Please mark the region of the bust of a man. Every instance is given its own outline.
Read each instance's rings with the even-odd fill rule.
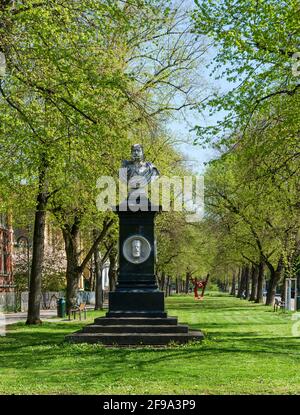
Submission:
[[[150,162],[144,161],[144,153],[142,145],[138,144],[134,144],[131,149],[131,160],[123,160],[122,167],[127,169],[127,177],[123,177],[127,182],[129,188],[134,189],[142,188],[148,184],[152,181],[159,177],[159,172],[157,168]]]
[[[132,242],[132,256],[135,258],[140,258],[141,254],[141,241],[137,239],[134,239]]]

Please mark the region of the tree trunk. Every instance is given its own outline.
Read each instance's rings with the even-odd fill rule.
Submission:
[[[202,288],[202,291],[200,297],[202,297],[203,299],[205,292],[205,291],[207,287],[210,275],[211,274],[207,274],[206,278],[204,282],[204,284]]]
[[[65,248],[67,260],[67,269],[66,274],[67,278],[66,305],[67,313],[69,313],[71,308],[76,305],[77,296],[79,280],[81,276],[81,271],[79,261],[79,229],[77,225],[73,224],[72,228],[66,225],[62,228],[65,245]]]
[[[251,292],[250,296],[249,301],[255,301],[257,296],[258,277],[258,269],[257,265],[253,265],[251,275]]]
[[[275,298],[277,282],[278,283],[280,279],[280,274],[277,273],[279,272],[273,271],[275,272],[271,271],[271,273],[268,287],[266,301],[266,305],[273,305]]]
[[[114,291],[116,286],[117,280],[117,253],[116,249],[112,249],[109,255],[109,262],[110,262],[108,274],[109,280],[109,287],[110,291]]]
[[[250,297],[250,269],[249,265],[246,266],[245,277],[245,299],[249,299]]]
[[[258,267],[258,271],[257,286],[257,293],[255,301],[255,303],[263,303],[263,292],[264,274],[264,264],[263,260],[261,260]]]
[[[102,310],[103,308],[103,299],[102,278],[102,263],[100,255],[99,249],[97,249],[94,254],[95,272],[95,310]]]
[[[102,310],[103,308],[103,297],[102,278],[102,274],[103,266],[99,249],[98,247],[93,254],[94,258],[95,272],[95,310]],[[93,237],[94,241],[96,240],[99,235],[99,231],[97,229],[93,229]]]
[[[79,281],[81,276],[81,273],[79,273],[75,264],[70,264],[70,262],[67,266],[67,273],[68,277],[67,281],[66,298],[66,310],[68,315],[70,311],[77,303],[77,297]]]
[[[227,285],[228,285],[227,281],[227,277],[225,275],[223,282],[221,283],[222,285],[222,291],[225,292],[227,291]]]
[[[242,269],[243,268],[239,267],[237,278],[237,290],[236,297],[239,297],[239,295],[241,284],[241,277]]]
[[[186,272],[185,287],[185,294],[188,294],[189,290],[190,279],[191,277],[191,272],[189,271]]]
[[[232,279],[232,283],[231,288],[230,295],[235,296],[236,284],[236,271],[234,271],[233,274]]]
[[[90,274],[90,278],[89,283],[90,283],[89,288],[90,292],[93,292],[94,291],[95,281],[95,272],[93,268],[93,258],[91,258]]]
[[[95,274],[92,280],[91,290],[93,293],[96,289],[96,269],[95,272],[94,270]]]
[[[271,274],[269,282],[269,286],[268,288],[266,301],[266,305],[273,305],[275,298],[276,291],[276,287],[278,283],[280,280],[284,266],[283,265],[283,259],[284,258],[280,257],[276,270],[273,267],[270,263],[267,264],[270,270]]]
[[[239,287],[237,296],[238,298],[242,298],[245,285],[245,266],[243,266],[240,273],[239,283]]]
[[[286,275],[285,275],[282,280],[281,291],[281,300],[284,301],[285,301],[286,295],[286,277],[287,279]]]
[[[164,291],[165,285],[165,273],[163,270],[161,274],[160,285],[160,290],[163,291]]]
[[[165,287],[165,296],[166,298],[169,294],[169,291],[170,277],[171,276],[167,275]]]
[[[155,275],[157,286],[158,284],[158,286],[160,290],[161,283],[160,272],[158,271],[156,271]]]
[[[47,196],[45,192],[40,192],[37,197],[37,208],[35,213],[35,217],[33,239],[32,262],[31,266],[30,283],[27,318],[26,325],[41,324],[40,315],[41,287],[42,271],[44,256],[44,244],[45,234],[46,216]],[[39,187],[43,186],[42,182]]]
[[[179,292],[179,279],[177,276],[175,282],[175,286],[176,294],[180,293]]]

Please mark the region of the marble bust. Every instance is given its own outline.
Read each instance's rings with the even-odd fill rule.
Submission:
[[[150,162],[144,161],[144,153],[142,145],[138,144],[134,144],[131,149],[131,160],[123,160],[122,165],[122,169],[126,169],[126,173],[123,172],[122,179],[128,183],[128,188],[133,190],[145,187],[148,184],[159,177],[159,172],[157,168]]]

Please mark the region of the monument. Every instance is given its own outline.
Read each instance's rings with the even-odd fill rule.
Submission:
[[[168,317],[165,310],[164,293],[160,291],[156,281],[155,270],[156,246],[154,228],[155,217],[160,210],[160,206],[154,206],[148,198],[144,188],[159,177],[159,171],[152,163],[145,161],[143,149],[139,143],[132,146],[131,159],[122,162],[122,178],[128,186],[128,197],[116,209],[119,219],[119,268],[116,289],[109,293],[109,307],[105,317],[96,318],[94,324],[88,325],[78,332],[67,336],[68,340],[74,342],[104,343],[110,345],[137,345],[142,344],[165,345],[171,342],[185,343],[190,340],[202,340],[204,335],[200,332],[190,331],[187,325],[178,324],[176,317]]]

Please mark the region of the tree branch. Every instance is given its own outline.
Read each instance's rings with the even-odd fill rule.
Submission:
[[[96,239],[93,244],[88,253],[84,259],[79,267],[79,271],[82,273],[85,267],[100,243],[105,237],[109,228],[110,228],[113,223],[113,219],[112,219],[108,222],[104,222],[104,224],[102,230],[100,234]]]
[[[286,94],[290,96],[294,95],[300,87],[300,84],[297,84],[294,89],[290,90],[287,89],[274,92],[267,95],[257,100],[256,101],[256,106],[262,102],[274,96],[280,95],[282,94]]]

